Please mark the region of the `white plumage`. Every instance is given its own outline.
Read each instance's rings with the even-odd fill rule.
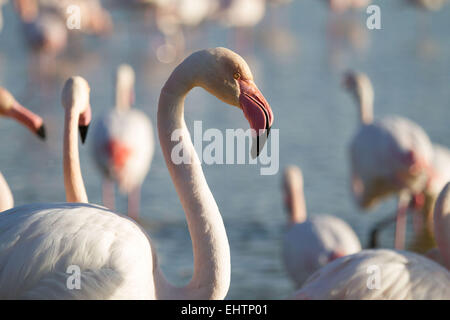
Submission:
[[[397,300],[410,299],[450,299],[450,272],[438,264],[420,255],[411,252],[379,249],[377,250],[364,250],[358,253],[335,260],[311,276],[300,290],[296,292],[294,298],[299,299],[393,299]],[[379,274],[379,287],[377,290],[377,278]]]
[[[124,110],[113,110],[107,113],[94,124],[93,133],[94,138],[92,143],[94,158],[104,174],[111,179],[117,182],[122,192],[127,193],[131,192],[136,187],[141,185],[149,170],[154,152],[154,145],[153,128],[151,123],[147,116],[141,111],[136,109]],[[111,140],[117,142],[125,148],[123,158],[123,166],[118,167],[114,165],[111,152],[114,147],[110,145]]]

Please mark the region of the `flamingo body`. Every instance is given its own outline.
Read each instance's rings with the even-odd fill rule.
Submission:
[[[361,189],[354,189],[358,203],[363,207],[369,207],[385,196],[406,188],[415,191],[423,187],[427,179],[424,168],[431,164],[433,152],[432,145],[428,137],[421,127],[409,120],[398,116],[392,116],[381,119],[370,124],[361,126],[351,143],[350,149],[352,169],[355,178],[362,183]],[[419,163],[422,167],[417,172],[411,173],[410,169]]]
[[[0,256],[0,299],[149,299],[155,297],[152,274],[153,266],[153,258],[149,239],[139,226],[130,219],[114,213],[103,207],[89,204],[71,203],[57,203],[53,204],[33,204],[17,207],[0,214],[0,241],[1,245]],[[68,266],[78,266],[81,272],[80,289],[69,289],[67,285],[68,279],[72,274]]]
[[[283,256],[286,269],[293,280],[300,287],[309,276],[331,261],[341,256],[352,254],[361,250],[361,246],[358,238],[349,225],[339,218],[327,215],[320,215],[311,218],[302,223],[292,225],[284,237]]]
[[[153,128],[151,123],[147,116],[141,111],[136,109],[129,109],[125,111],[114,109],[98,120],[94,127],[93,152],[95,160],[105,175],[117,182],[120,188],[124,193],[128,193],[141,184],[149,171],[154,152],[154,145]],[[112,150],[111,142],[116,143],[119,147],[122,146],[126,150]],[[117,159],[117,157],[122,157],[122,159]]]
[[[295,294],[295,298],[302,299],[392,299],[398,300],[409,299],[421,300],[426,299],[450,299],[450,272],[438,264],[420,255],[411,252],[381,249],[376,250],[364,250],[358,253],[340,258],[330,263],[311,276],[300,290]],[[375,273],[379,271],[380,278],[378,290],[376,279],[370,277],[378,277]]]

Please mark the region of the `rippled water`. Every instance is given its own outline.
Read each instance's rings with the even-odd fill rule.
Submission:
[[[304,170],[307,206],[310,214],[329,213],[343,218],[353,227],[365,247],[371,225],[395,211],[395,201],[389,201],[367,214],[360,212],[353,203],[349,189],[347,146],[357,125],[357,113],[352,99],[340,88],[340,76],[348,67],[367,72],[372,79],[376,92],[375,115],[399,114],[410,118],[424,127],[433,141],[450,147],[450,6],[438,13],[428,14],[400,5],[400,1],[378,1],[382,9],[382,30],[370,31],[365,28],[366,14],[360,13],[340,22],[328,15],[321,1],[294,1],[291,6],[270,10],[262,23],[238,43],[234,32],[209,23],[198,30],[189,30],[186,41],[188,53],[205,47],[224,46],[241,53],[251,66],[259,87],[271,105],[275,116],[274,128],[280,128],[280,169],[289,164],[298,164]],[[0,35],[0,84],[10,89],[23,104],[40,114],[46,120],[49,139],[43,144],[19,125],[7,120],[0,120],[0,168],[11,186],[17,205],[40,201],[64,201],[61,152],[62,146],[63,111],[60,102],[60,92],[66,77],[75,74],[83,75],[91,84],[91,101],[94,117],[113,106],[113,75],[118,63],[129,62],[137,71],[137,105],[155,121],[159,91],[175,65],[158,63],[152,48],[161,40],[142,27],[143,16],[136,11],[113,9],[116,30],[112,37],[101,39],[89,38],[83,41],[82,52],[78,49],[39,70],[24,43],[18,21],[9,4],[5,9],[5,29]],[[280,175],[260,176],[258,166],[240,165],[213,165],[204,167],[206,178],[222,213],[230,243],[232,259],[232,279],[228,299],[284,298],[294,290],[280,261],[285,220],[280,189]],[[178,284],[187,283],[192,273],[192,251],[185,218],[158,145],[150,172],[143,186],[142,213],[147,229],[156,245],[163,269],[171,280]],[[248,128],[247,123],[239,110],[229,108],[200,89],[195,89],[186,101],[186,121],[191,128],[194,120],[203,120],[203,128]],[[101,204],[101,180],[87,148],[80,149],[84,177],[90,201]],[[392,247],[392,229],[383,233],[382,245]],[[126,210],[125,197],[118,198],[118,210]],[[352,30],[353,43],[341,33]]]

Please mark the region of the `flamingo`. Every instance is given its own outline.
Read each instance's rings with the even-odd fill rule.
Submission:
[[[289,228],[284,237],[283,248],[283,253],[284,263],[289,275],[299,288],[309,276],[326,264],[340,257],[355,253],[361,250],[361,245],[357,236],[349,225],[342,220],[336,217],[328,215],[323,215],[317,216],[307,219],[306,205],[303,192],[303,177],[300,168],[294,166],[290,166],[285,169],[284,176],[285,201],[289,216]]]
[[[373,121],[373,108],[374,94],[371,82],[367,75],[362,73],[348,72],[344,77],[344,85],[354,97],[358,103],[361,124],[351,143],[350,148],[352,179],[352,191],[358,205],[364,209],[370,208],[387,196],[394,194],[398,194],[398,201],[395,242],[395,248],[400,249],[404,248],[404,243],[406,224],[406,211],[409,206],[410,194],[414,194],[423,189],[432,174],[431,164],[433,155],[432,145],[427,135],[421,127],[408,119],[397,116],[391,116]]]
[[[421,300],[442,299],[450,299],[450,184],[449,182],[439,195],[434,213],[434,227],[439,250],[443,258],[445,267],[421,255],[411,252],[385,249],[365,250],[355,254],[338,259],[330,263],[312,275],[301,289],[294,294],[293,298],[298,299],[413,299]]]
[[[42,118],[28,110],[19,103],[7,89],[0,87],[0,116],[12,118],[26,126],[28,128],[42,139],[45,139],[45,127]],[[7,210],[13,207],[14,203],[13,196],[4,176],[0,173],[0,212]]]
[[[24,26],[25,36],[28,42],[34,50],[52,55],[57,55],[64,51],[67,46],[69,34],[68,20],[74,13],[79,13],[80,17],[80,26],[75,31],[89,34],[102,35],[107,34],[112,31],[113,25],[112,20],[108,12],[103,8],[98,0],[28,0],[14,0],[15,7]],[[67,11],[70,6],[76,6],[80,12],[73,12]]]
[[[175,287],[166,280],[159,266],[159,261],[150,239],[146,232],[131,219],[113,212],[106,208],[86,203],[32,204],[14,208],[0,214],[0,298],[78,299],[223,299],[227,293],[230,281],[230,252],[225,228],[217,205],[207,183],[184,120],[184,99],[191,89],[197,86],[202,87],[221,100],[242,110],[251,127],[263,135],[267,135],[274,119],[269,105],[255,84],[249,67],[239,55],[225,48],[216,48],[194,52],[174,70],[161,91],[158,109],[158,128],[160,142],[164,157],[185,213],[193,247],[194,261],[194,273],[189,283],[183,287]],[[62,94],[65,108],[65,128],[64,169],[67,201],[87,202],[79,163],[76,133],[80,118],[89,110],[89,87],[86,81],[78,76],[67,81]],[[69,267],[79,268],[81,275],[79,290],[71,290],[67,287]],[[178,143],[182,144],[184,154],[193,162],[176,164],[171,161],[171,152]],[[171,138],[175,129],[180,135],[180,140],[174,142]]]
[[[93,153],[95,160],[105,177],[103,188],[103,202],[106,207],[114,209],[114,185],[110,182],[112,180],[118,183],[120,190],[129,195],[128,215],[135,219],[138,219],[139,207],[140,187],[149,171],[154,152],[154,145],[153,128],[150,120],[143,112],[136,109],[129,109],[134,99],[134,89],[135,73],[130,65],[122,65],[118,68],[116,80],[116,109],[103,116],[96,124],[94,128]]]

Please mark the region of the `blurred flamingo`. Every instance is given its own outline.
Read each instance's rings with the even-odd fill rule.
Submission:
[[[115,213],[103,207],[88,204],[81,173],[77,147],[77,128],[81,120],[84,125],[89,113],[89,87],[86,81],[79,77],[70,78],[64,87],[62,101],[66,110],[64,144],[64,171],[67,200],[85,203],[34,204],[13,208],[0,215],[0,298],[5,299],[167,299],[224,299],[228,291],[231,271],[229,244],[221,215],[204,176],[201,165],[184,121],[184,99],[192,87],[201,86],[221,100],[242,110],[253,129],[267,136],[273,121],[273,115],[269,105],[256,86],[249,68],[245,61],[235,53],[224,48],[197,51],[183,61],[173,72],[161,91],[158,110],[158,131],[164,157],[185,213],[192,242],[194,261],[194,275],[187,285],[180,287],[170,284],[161,271],[155,249],[148,236],[133,220]],[[82,284],[78,290],[68,287],[67,274],[75,264],[81,272]],[[175,164],[171,158],[172,149],[180,143],[192,163]],[[174,129],[180,134],[180,141],[172,141]]]
[[[444,300],[450,300],[450,184],[449,182],[441,193],[437,201],[434,214],[434,227],[439,250],[444,262],[445,267],[421,255],[410,252],[384,249],[370,250],[364,250],[358,253],[338,259],[330,263],[312,275],[301,289],[297,291],[293,298],[298,299],[389,299],[402,300],[406,299],[425,300],[439,299]]]
[[[396,116],[385,117],[373,122],[373,108],[374,94],[372,85],[368,76],[362,73],[348,72],[344,77],[344,85],[355,98],[359,108],[361,124],[350,145],[350,151],[352,178],[352,191],[358,205],[364,209],[368,209],[387,196],[394,194],[398,194],[398,203],[395,242],[395,249],[403,249],[404,245],[406,228],[406,212],[411,199],[410,195],[418,193],[429,181],[433,175],[432,170],[433,149],[430,140],[422,128],[408,119]]]
[[[57,55],[64,51],[68,43],[69,31],[73,31],[83,33],[100,35],[108,33],[112,30],[112,20],[108,12],[104,10],[98,0],[31,0],[14,0],[15,7],[23,24],[26,39],[32,48],[37,51],[53,55]],[[69,17],[69,10],[70,6],[79,10],[80,26],[74,30],[69,29],[66,23]],[[75,12],[70,13],[75,15]]]
[[[21,105],[13,96],[9,91],[2,87],[0,87],[0,116],[13,119],[21,123],[37,135],[42,139],[45,139],[45,127],[42,118],[32,112]],[[9,187],[4,177],[0,171],[0,212],[10,209],[14,206],[13,196]]]
[[[134,219],[138,219],[141,186],[150,168],[154,152],[154,141],[152,124],[149,118],[141,111],[130,108],[134,100],[134,91],[135,73],[130,65],[120,65],[117,71],[116,82],[116,108],[103,116],[97,121],[94,127],[92,149],[93,155],[104,177],[103,190],[103,204],[109,208],[114,209],[114,182],[118,183],[120,190],[128,195],[128,215]]]
[[[361,246],[357,236],[349,225],[342,220],[336,217],[328,215],[320,215],[307,219],[306,204],[304,199],[303,186],[303,178],[301,170],[295,166],[290,166],[285,169],[284,176],[284,183],[285,201],[289,217],[289,228],[284,237],[283,248],[283,253],[284,263],[289,275],[299,288],[309,276],[326,264],[340,257],[355,253],[361,250]]]
[[[0,0],[0,33],[2,32],[4,23],[3,18],[3,14],[2,9],[3,5],[5,5],[6,4],[8,0]]]

